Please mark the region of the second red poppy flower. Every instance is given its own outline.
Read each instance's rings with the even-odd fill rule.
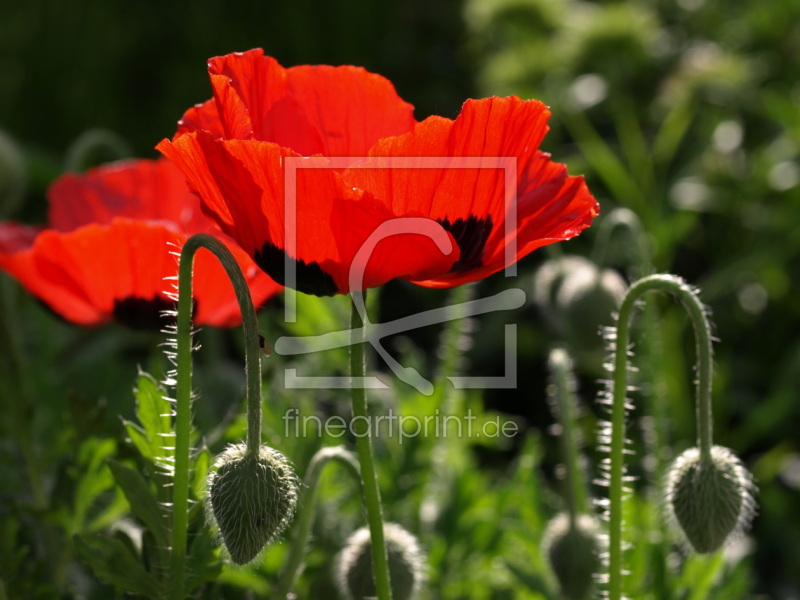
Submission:
[[[259,49],[210,59],[209,70],[214,98],[185,112],[174,139],[162,141],[157,148],[183,171],[190,185],[202,199],[204,210],[276,281],[316,295],[328,295],[379,286],[396,277],[429,287],[449,287],[481,279],[505,268],[542,245],[575,237],[598,213],[598,206],[581,177],[568,176],[565,165],[553,162],[538,148],[547,130],[548,109],[540,102],[513,97],[468,100],[455,120],[435,116],[416,123],[410,105],[400,99],[389,80],[356,67],[302,66],[285,69]],[[398,224],[367,253],[359,252],[380,226],[393,222]],[[297,277],[287,281],[287,263]]]

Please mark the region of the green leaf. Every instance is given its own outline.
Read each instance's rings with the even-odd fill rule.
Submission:
[[[153,534],[158,544],[166,547],[169,543],[169,535],[164,514],[153,492],[144,477],[136,470],[113,460],[109,460],[108,464],[117,483],[124,493],[134,513]]]
[[[154,599],[163,598],[162,590],[157,581],[144,567],[131,549],[119,540],[111,538],[98,534],[83,534],[74,537],[76,551],[80,557],[92,570],[98,578],[120,589]]]
[[[106,465],[106,461],[116,450],[116,442],[111,439],[100,440],[96,439],[89,439],[80,446],[78,460],[81,466],[81,472],[76,485],[72,522],[72,527],[75,532],[83,530],[88,513],[91,506],[101,494],[113,487],[113,479]]]
[[[156,463],[163,461],[171,456],[171,443],[167,443],[172,434],[172,406],[166,398],[166,392],[153,377],[146,373],[140,373],[134,391],[136,402],[136,413],[139,424],[125,421],[125,426],[130,440],[144,457]]]
[[[158,457],[162,454],[161,448],[153,447],[151,441],[137,424],[129,421],[123,421],[128,435],[129,441],[133,444],[142,456],[152,462],[157,462]]]
[[[138,378],[135,393],[137,404],[137,417],[147,435],[152,439],[158,439],[159,434],[169,433],[171,429],[171,414],[172,408],[170,404],[165,398],[165,392],[151,375],[142,372]]]
[[[210,453],[207,448],[203,448],[203,450],[199,452],[195,459],[193,469],[192,490],[195,498],[201,501],[204,495],[206,478],[208,473],[210,461]]]
[[[516,578],[522,584],[532,591],[541,593],[548,597],[552,597],[552,593],[545,581],[539,574],[531,572],[523,566],[517,563],[508,560],[504,562],[507,568]]]

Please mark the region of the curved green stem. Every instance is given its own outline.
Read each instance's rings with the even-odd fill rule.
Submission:
[[[673,275],[651,275],[634,283],[628,291],[620,306],[617,322],[612,383],[612,408],[609,483],[609,538],[608,559],[609,563],[608,596],[609,600],[622,600],[622,518],[625,430],[627,379],[627,353],[629,344],[631,319],[636,302],[646,293],[652,291],[668,292],[676,295],[688,312],[694,329],[697,352],[697,383],[696,394],[698,441],[702,457],[710,458],[712,432],[711,411],[711,389],[712,353],[710,327],[702,305],[695,293],[682,279]]]
[[[365,334],[362,320],[354,299],[351,304],[351,350],[350,359],[352,411],[353,415],[352,428],[356,441],[357,451],[361,472],[363,496],[371,538],[373,572],[378,600],[391,600],[392,596],[387,554],[384,538],[382,508],[372,444],[371,429],[367,406],[366,390],[363,386],[363,379],[365,375],[365,357],[364,350]]]
[[[322,471],[326,465],[333,461],[338,461],[344,466],[358,484],[361,480],[360,470],[356,457],[350,452],[340,446],[320,448],[312,458],[309,464],[304,483],[307,490],[302,506],[297,517],[295,532],[290,545],[290,553],[273,594],[276,599],[285,600],[301,572],[306,553],[306,546],[313,520],[314,509],[318,495],[318,485]]]
[[[554,389],[553,393],[556,403],[556,415],[562,430],[559,437],[566,471],[566,483],[568,511],[570,522],[574,528],[577,515],[587,513],[587,498],[586,485],[580,466],[578,447],[579,432],[576,427],[574,380],[572,373],[572,362],[567,352],[562,348],[555,348],[550,353],[548,364],[553,377]]]
[[[176,600],[185,600],[185,566],[188,525],[188,503],[190,464],[192,348],[192,274],[194,257],[199,248],[205,248],[213,253],[223,266],[231,281],[242,313],[245,340],[247,392],[247,454],[258,456],[261,434],[261,405],[260,354],[257,318],[247,284],[235,259],[224,244],[210,234],[196,234],[188,239],[182,248],[179,265],[178,290],[176,368],[175,445],[172,508],[172,543],[171,562],[172,598]]]

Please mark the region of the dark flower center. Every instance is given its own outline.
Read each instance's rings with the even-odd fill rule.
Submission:
[[[437,219],[444,229],[453,236],[460,250],[460,258],[452,267],[451,272],[464,272],[478,268],[483,265],[482,258],[485,245],[492,230],[493,224],[491,215],[481,218],[471,215],[466,219],[460,218],[451,223],[449,219]]]
[[[133,329],[142,330],[160,331],[174,321],[174,317],[165,316],[164,311],[175,309],[175,303],[159,296],[148,298],[130,296],[125,298],[115,299],[113,311],[114,320]]]
[[[257,265],[279,284],[296,289],[301,292],[318,296],[331,296],[340,292],[332,276],[323,270],[319,263],[315,262],[307,263],[301,260],[289,258],[290,262],[294,263],[295,277],[293,284],[287,286],[285,269],[287,255],[285,251],[267,240],[262,247],[260,251],[256,251],[254,258]]]

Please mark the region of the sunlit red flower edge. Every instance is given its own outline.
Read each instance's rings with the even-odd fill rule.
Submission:
[[[289,256],[296,267],[296,289],[321,296],[350,292],[349,276],[357,251],[380,224],[403,216],[432,220],[447,233],[454,249],[442,253],[429,238],[412,232],[383,239],[365,265],[354,265],[365,272],[360,288],[375,287],[397,277],[428,287],[449,287],[485,278],[543,245],[572,238],[589,225],[600,209],[581,178],[569,176],[564,165],[550,161],[549,155],[538,149],[547,129],[548,110],[541,102],[514,97],[467,100],[455,120],[435,116],[416,123],[412,107],[401,99],[388,80],[357,67],[301,66],[285,69],[259,49],[210,59],[209,64],[213,98],[186,111],[172,140],[164,140],[156,147],[183,171],[191,188],[201,197],[204,210],[275,280],[286,284],[287,238],[285,228],[287,191],[296,196],[296,243]],[[298,169],[295,189],[285,187],[286,160],[318,155],[332,158],[351,157],[351,163],[329,169]],[[510,209],[516,212],[516,226],[510,236],[506,230],[506,197],[498,157],[513,157],[516,166],[515,195]],[[422,168],[387,168],[386,158],[417,157]],[[481,158],[480,168],[451,168],[462,158]],[[505,249],[508,243],[517,244],[513,259],[507,261]]]
[[[55,181],[48,191],[49,209],[49,227],[32,227],[11,222],[0,223],[0,270],[7,272],[61,317],[76,324],[91,326],[117,321],[135,328],[158,329],[163,326],[162,312],[175,306],[172,295],[177,268],[176,253],[191,233],[207,232],[228,239],[200,210],[198,199],[189,190],[181,173],[165,159],[125,161],[92,169],[83,175],[67,174]],[[223,269],[208,252],[201,251],[196,258],[193,287],[195,324],[228,327],[240,324],[241,318],[233,290]],[[225,242],[243,269],[256,305],[260,305],[282,288],[259,270],[239,247],[229,239]]]

